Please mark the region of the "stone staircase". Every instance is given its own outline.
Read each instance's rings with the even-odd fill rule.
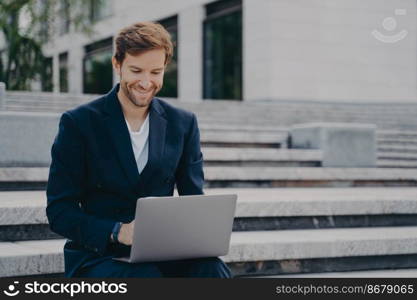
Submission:
[[[377,167],[388,167],[411,168],[417,168],[417,131],[391,131],[387,130],[385,131],[380,131],[377,136],[377,141],[378,149],[377,147],[378,158]]]
[[[375,270],[417,268],[417,188],[403,187],[389,188],[367,187],[365,188],[281,188],[258,189],[243,188],[207,189],[206,194],[237,193],[239,196],[229,254],[223,258],[232,269],[236,276],[249,276],[295,274],[365,270]],[[1,192],[0,213],[0,258],[0,277],[11,276],[26,276],[59,274],[63,273],[63,262],[62,249],[65,239],[49,231],[45,214],[45,191],[15,191],[13,192]]]
[[[244,102],[236,101],[205,101],[183,102],[172,99],[165,99],[170,103],[196,113],[201,124],[206,123],[215,126],[232,125],[237,127],[251,125],[274,127],[286,127],[296,124],[311,122],[332,122],[365,123],[375,124],[378,128],[390,130],[394,129],[407,130],[417,130],[417,103],[395,101],[397,102],[368,102],[364,101],[356,103],[339,102],[283,100]],[[40,112],[56,112],[60,113],[95,98],[99,95],[84,95],[25,92],[6,91],[2,110],[11,111]]]
[[[271,276],[333,272],[351,272],[359,270],[400,270],[404,268],[417,268],[417,170],[410,168],[327,168],[319,167],[322,153],[318,150],[305,150],[268,147],[250,148],[230,143],[223,147],[205,145],[202,149],[205,159],[206,194],[237,193],[239,197],[229,255],[223,257],[236,276]],[[0,277],[19,276],[62,276],[63,262],[62,250],[64,239],[49,230],[45,213],[46,198],[44,189],[47,181],[48,167],[2,167],[0,171],[0,271]]]
[[[231,268],[235,276],[321,276],[317,274],[356,274],[360,271],[375,272],[405,272],[411,276],[416,273],[406,271],[417,269],[417,132],[417,105],[387,105],[368,104],[366,109],[350,104],[311,103],[297,104],[291,103],[271,104],[233,103],[221,101],[200,104],[192,103],[177,103],[172,102],[197,113],[201,132],[202,151],[205,159],[206,194],[237,193],[238,201],[229,254],[223,258]],[[44,192],[49,171],[46,165],[27,166],[0,166],[0,277],[62,276],[64,238],[50,231],[45,214],[46,197]],[[376,168],[321,168],[322,151],[288,148],[288,129],[290,125],[312,121],[377,123],[378,162]],[[86,96],[57,95],[52,105],[50,94],[29,95],[8,92],[6,106],[8,111],[50,111],[59,112],[86,101]]]

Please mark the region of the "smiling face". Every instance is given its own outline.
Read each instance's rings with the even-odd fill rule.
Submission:
[[[164,49],[153,49],[134,56],[127,53],[122,63],[120,63],[113,57],[112,61],[115,69],[120,78],[120,89],[118,94],[122,101],[126,100],[137,107],[147,107],[150,103],[155,95],[160,91],[163,85],[163,80],[166,56]]]

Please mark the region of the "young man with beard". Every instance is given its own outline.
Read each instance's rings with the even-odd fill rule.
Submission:
[[[218,258],[208,258],[133,264],[113,260],[112,257],[128,255],[132,241],[136,200],[141,197],[154,196],[173,196],[175,183],[180,195],[203,194],[203,160],[200,148],[199,132],[195,115],[191,113],[174,107],[155,97],[162,87],[165,68],[172,57],[173,47],[169,34],[161,25],[149,22],[140,22],[121,30],[115,40],[115,53],[112,59],[113,66],[120,78],[120,82],[106,95],[96,100],[64,113],[60,120],[59,131],[52,148],[52,159],[47,190],[47,215],[51,230],[68,239],[64,247],[65,275],[69,277],[230,277],[230,269]]]

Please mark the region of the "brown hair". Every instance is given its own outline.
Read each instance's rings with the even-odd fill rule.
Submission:
[[[170,62],[173,55],[173,44],[169,33],[163,26],[157,23],[149,22],[139,22],[124,28],[120,31],[115,40],[115,48],[116,50],[114,56],[117,61],[121,64],[123,61],[127,53],[131,55],[137,55],[148,50],[157,49],[165,49],[165,66]]]

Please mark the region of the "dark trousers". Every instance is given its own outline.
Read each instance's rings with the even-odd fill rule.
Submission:
[[[115,278],[138,277],[146,278],[165,277],[187,277],[194,278],[198,277],[215,278],[230,278],[232,277],[230,269],[227,266],[222,260],[216,257],[208,258],[181,260],[161,262],[131,263],[122,262],[109,259],[92,266],[82,268],[78,273],[78,277],[111,277]]]

